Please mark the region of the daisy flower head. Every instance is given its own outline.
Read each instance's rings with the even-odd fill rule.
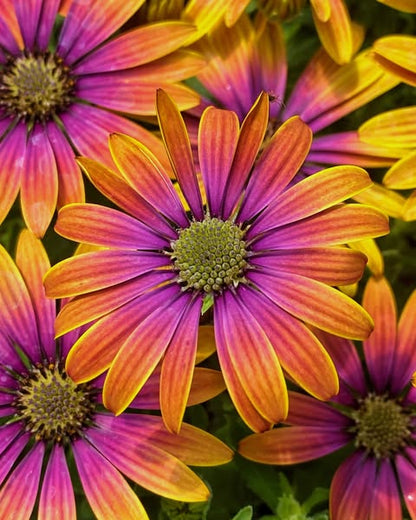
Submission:
[[[138,410],[115,417],[104,409],[100,400],[102,383],[99,379],[78,385],[68,377],[64,367],[66,354],[78,336],[78,331],[74,331],[54,342],[55,300],[46,298],[42,282],[43,275],[50,266],[46,253],[38,239],[26,229],[19,236],[15,264],[4,248],[0,246],[0,270],[1,274],[0,309],[0,518],[30,519],[35,508],[39,520],[52,519],[75,520],[77,516],[72,477],[77,470],[86,497],[96,518],[104,520],[149,520],[143,506],[123,475],[154,493],[177,500],[195,502],[207,500],[209,496],[208,488],[186,465],[214,465],[229,462],[232,451],[215,437],[185,423],[179,436],[167,431],[160,416],[146,414]],[[131,404],[138,409],[158,408],[158,373],[149,380],[142,397]],[[199,402],[214,395],[209,386],[218,386],[218,377],[205,370],[202,375],[205,391],[197,381],[191,401]]]
[[[330,519],[335,520],[361,520],[402,519],[402,497],[412,520],[416,517],[416,391],[409,383],[416,365],[416,330],[414,326],[416,309],[416,290],[409,296],[398,321],[394,294],[387,280],[383,276],[369,278],[364,291],[363,305],[372,316],[375,324],[373,333],[363,343],[364,361],[360,360],[357,349],[351,341],[320,332],[319,336],[333,358],[340,377],[340,393],[326,404],[295,391],[290,392],[290,410],[285,425],[265,433],[251,435],[240,441],[239,452],[249,459],[268,464],[294,464],[315,459],[349,445],[353,451],[338,468],[332,480],[330,491]]]
[[[157,86],[163,87],[173,95],[182,108],[195,106],[199,97],[177,81],[196,73],[202,65],[202,59],[189,51],[177,50],[195,30],[191,24],[177,21],[168,21],[140,26],[134,30],[113,36],[142,4],[143,0],[71,0],[64,21],[57,16],[61,0],[38,0],[30,1],[10,0],[0,14],[1,36],[0,66],[0,188],[2,195],[0,202],[0,223],[6,217],[19,192],[23,216],[28,227],[38,236],[42,236],[49,224],[56,206],[85,199],[81,172],[74,159],[74,151],[111,163],[106,143],[108,134],[113,131],[125,132],[157,147],[158,140],[149,132],[120,114],[154,115],[155,90]],[[147,45],[150,38],[153,46]]]
[[[78,160],[96,186],[129,214],[91,204],[75,204],[64,207],[59,214],[55,231],[69,239],[104,246],[109,249],[58,263],[45,276],[47,295],[72,297],[56,320],[57,335],[95,319],[95,323],[76,343],[67,360],[67,371],[79,383],[108,370],[104,387],[104,405],[119,414],[137,394],[156,364],[162,359],[160,398],[163,416],[169,429],[179,431],[194,366],[197,334],[201,313],[212,305],[217,354],[228,389],[241,417],[255,432],[267,429],[287,415],[287,393],[282,368],[311,393],[325,400],[338,391],[337,375],[330,357],[304,322],[349,338],[366,338],[372,329],[371,319],[360,306],[332,286],[351,284],[360,278],[366,261],[364,254],[341,246],[346,242],[387,234],[389,225],[384,214],[365,206],[341,203],[372,183],[362,168],[348,166],[326,169],[286,190],[307,155],[311,139],[310,128],[297,117],[291,118],[279,128],[259,156],[269,119],[268,94],[262,93],[241,125],[235,112],[210,107],[203,113],[199,130],[199,161],[202,184],[198,178],[185,125],[177,106],[163,89],[157,92],[157,109],[161,131],[172,166],[189,209],[188,213],[165,171],[152,151],[128,136],[112,134],[109,145],[119,170],[116,174],[95,161],[83,157]]]

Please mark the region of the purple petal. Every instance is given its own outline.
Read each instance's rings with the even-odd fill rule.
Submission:
[[[396,458],[396,467],[403,497],[411,517],[412,518],[416,518],[416,466],[415,464],[416,458],[411,462],[405,457],[399,454]]]
[[[10,469],[13,465],[28,442],[30,438],[30,434],[23,434],[15,440],[5,452],[1,454],[0,459],[0,486],[4,480],[9,472]],[[1,502],[0,505],[1,508]]]
[[[2,454],[13,440],[14,440],[19,432],[22,431],[22,423],[12,423],[14,424],[7,425],[7,424],[0,427],[0,454]]]
[[[398,520],[402,520],[402,514],[399,491],[396,476],[391,461],[388,459],[381,459],[375,485],[374,487],[369,518],[375,520],[379,519]]]
[[[38,23],[37,34],[36,41],[39,48],[43,51],[47,49],[51,35],[52,31],[56,18],[61,0],[49,0],[45,1],[42,1],[42,10],[40,19]],[[31,16],[26,12],[26,17]]]
[[[39,26],[39,22],[41,17],[42,4],[47,3],[42,0],[15,0],[13,4],[19,24],[26,49],[34,50],[34,46],[37,30]]]

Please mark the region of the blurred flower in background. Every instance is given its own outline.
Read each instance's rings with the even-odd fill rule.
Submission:
[[[383,276],[369,278],[364,291],[363,306],[374,317],[375,328],[369,338],[363,342],[364,364],[360,359],[353,342],[322,333],[317,334],[334,360],[340,379],[340,393],[328,403],[321,403],[299,392],[290,392],[290,410],[285,426],[247,437],[240,442],[239,452],[249,459],[268,464],[294,464],[315,459],[353,442],[355,449],[341,465],[333,477],[330,492],[330,516],[332,520],[351,518],[358,520],[402,519],[401,496],[412,519],[416,516],[416,389],[409,385],[416,363],[416,330],[414,326],[416,313],[416,290],[410,296],[397,322],[395,297],[389,284]]]
[[[153,146],[158,147],[163,161],[163,148],[154,135],[119,114],[155,115],[155,91],[158,86],[165,88],[174,98],[182,109],[197,105],[199,96],[178,81],[195,74],[203,64],[203,60],[192,51],[178,50],[197,29],[187,22],[169,21],[143,25],[123,34],[115,34],[143,3],[143,0],[112,1],[88,0],[67,2],[65,19],[58,18],[59,28],[56,22],[60,0],[24,2],[7,0],[0,14],[1,35],[0,68],[0,190],[0,223],[4,220],[19,192],[23,216],[28,227],[39,237],[45,233],[56,207],[72,202],[84,200],[84,189],[81,173],[74,159],[75,152],[88,155],[112,165],[107,146],[107,136],[112,130],[127,133]]]
[[[157,105],[161,132],[177,179],[190,211],[188,215],[162,166],[151,150],[132,138],[118,134],[110,135],[110,148],[119,173],[113,173],[98,162],[83,157],[78,160],[96,187],[129,214],[92,204],[70,204],[60,211],[55,230],[66,238],[110,248],[56,264],[44,278],[48,295],[72,298],[57,318],[57,335],[97,319],[90,329],[78,340],[68,357],[67,372],[78,382],[89,380],[109,369],[104,386],[104,404],[117,414],[123,410],[139,391],[156,364],[163,358],[161,377],[161,411],[169,429],[179,431],[195,362],[196,338],[201,313],[213,306],[215,337],[218,356],[227,387],[241,417],[255,432],[267,429],[287,415],[287,393],[282,368],[307,391],[324,400],[338,392],[337,374],[325,350],[303,321],[348,338],[366,338],[372,330],[372,320],[358,304],[331,286],[351,284],[361,277],[367,258],[341,244],[388,233],[388,222],[383,214],[366,206],[342,204],[344,200],[372,185],[366,171],[352,165],[326,169],[286,189],[310,150],[311,130],[297,116],[286,120],[262,147],[269,120],[269,98],[262,93],[240,126],[236,113],[211,107],[203,113],[199,129],[199,160],[205,196],[201,193],[185,125],[176,105],[164,91],[158,90]]]
[[[213,436],[191,425],[183,424],[180,434],[174,435],[166,430],[161,417],[139,413],[137,409],[158,409],[158,372],[152,375],[141,396],[134,401],[134,413],[125,413],[117,417],[105,411],[101,403],[102,378],[78,386],[67,376],[64,366],[67,353],[79,335],[79,331],[70,332],[55,343],[54,336],[55,300],[46,298],[41,280],[50,263],[40,241],[25,229],[19,237],[15,264],[4,248],[0,248],[1,291],[0,300],[0,518],[29,519],[38,499],[38,520],[54,519],[71,520],[77,518],[73,479],[76,467],[85,494],[96,517],[105,520],[144,520],[148,517],[137,495],[129,485],[123,475],[152,492],[176,500],[198,502],[207,500],[210,493],[205,484],[186,465],[208,466],[226,463],[232,458],[232,451]],[[190,398],[193,404],[209,399],[222,390],[221,375],[213,370],[197,368]],[[43,463],[47,468],[42,474]]]

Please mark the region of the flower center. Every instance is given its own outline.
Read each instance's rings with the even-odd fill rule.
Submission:
[[[406,445],[406,442],[410,435],[410,416],[404,413],[403,408],[394,401],[389,399],[384,396],[375,395],[371,395],[363,400],[361,407],[355,413],[353,417],[356,423],[354,430],[356,434],[356,445],[363,447],[372,452],[377,457],[389,457]]]
[[[231,285],[236,286],[244,280],[244,271],[247,265],[247,256],[246,245],[243,239],[244,231],[238,226],[229,221],[223,221],[217,218],[206,217],[203,221],[192,222],[188,228],[182,229],[179,233],[179,238],[171,244],[173,251],[171,255],[174,260],[174,267],[179,273],[179,282],[183,284],[185,289],[191,288],[209,293],[216,291],[220,291],[225,287]]]
[[[68,377],[64,370],[53,364],[45,366],[34,367],[20,383],[20,387],[14,405],[17,410],[17,414],[26,424],[26,429],[35,435],[37,440],[52,440],[56,442],[66,441],[81,433],[82,429],[91,422],[92,415],[95,409],[95,401],[92,388],[89,384],[76,384]]]
[[[30,53],[9,60],[2,70],[0,81],[0,105],[9,115],[23,118],[29,121],[47,121],[53,114],[63,110],[69,105],[73,94],[75,81],[71,75],[69,67],[65,66],[62,59],[54,54],[46,53],[35,55]]]

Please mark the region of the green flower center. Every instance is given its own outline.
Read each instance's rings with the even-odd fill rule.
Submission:
[[[188,228],[182,229],[179,233],[179,238],[171,244],[173,250],[171,255],[174,261],[174,268],[178,271],[179,281],[185,288],[200,290],[209,293],[220,291],[230,285],[236,286],[244,280],[244,272],[248,264],[246,259],[247,255],[246,245],[244,239],[244,232],[240,227],[229,221],[225,221],[215,218],[206,217],[203,221],[192,222]]]
[[[53,54],[44,53],[39,55],[27,54],[20,57],[11,59],[2,69],[0,84],[0,106],[10,115],[26,119],[28,121],[46,121],[54,114],[66,108],[70,103],[74,88],[74,79],[71,75],[69,67],[65,66],[61,58]]]
[[[37,440],[52,440],[56,442],[64,442],[80,434],[83,428],[90,423],[95,407],[95,402],[92,389],[89,384],[82,384],[78,385],[69,378],[65,372],[55,365],[51,364],[47,366],[34,367],[30,372],[20,383],[20,387],[14,405],[17,410],[17,416],[26,423],[26,430],[34,434]]]
[[[411,434],[410,429],[410,416],[404,412],[403,408],[394,401],[389,399],[384,396],[374,395],[369,395],[362,403],[360,407],[355,413],[353,417],[356,423],[354,430],[356,434],[356,443],[357,447],[363,447],[374,454],[377,457],[388,457],[394,454],[406,445],[407,440]]]

